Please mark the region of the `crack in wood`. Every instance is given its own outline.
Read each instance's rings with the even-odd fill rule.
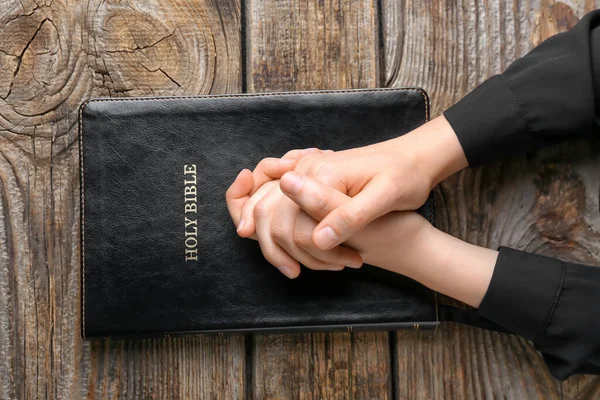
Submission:
[[[17,60],[17,64],[15,69],[13,72],[13,78],[10,84],[9,89],[6,96],[0,96],[0,98],[6,100],[10,95],[13,87],[14,81],[19,72],[22,63],[22,59],[25,53],[29,48],[31,44],[38,34],[42,28],[45,22],[49,20],[48,18],[44,18],[41,22],[31,38],[28,41],[24,48],[20,54],[16,56]]]

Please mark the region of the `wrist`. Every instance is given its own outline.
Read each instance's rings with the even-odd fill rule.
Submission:
[[[468,163],[467,159],[457,136],[452,127],[443,115],[440,116],[430,121],[401,138],[405,138],[406,142],[402,144],[405,153],[408,145],[411,151],[414,156],[413,163],[417,169],[421,171],[421,174],[428,184],[430,189],[451,175],[467,167]]]
[[[423,262],[425,251],[428,251],[426,243],[430,241],[435,229],[431,224],[415,212],[390,212],[372,223],[357,235],[347,242],[352,247],[358,250],[361,254],[365,263],[373,265],[416,279]]]
[[[422,249],[424,257],[421,261],[421,267],[413,278],[431,289],[449,296],[474,307],[478,307],[487,291],[492,277],[498,255],[496,251],[470,244],[436,229],[426,243],[427,248]]]

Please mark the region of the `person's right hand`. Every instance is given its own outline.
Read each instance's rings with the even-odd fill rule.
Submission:
[[[358,251],[365,262],[409,277],[436,291],[457,299],[475,307],[479,306],[489,286],[499,252],[466,243],[435,228],[425,219],[414,211],[390,212],[372,222],[344,243],[348,246]],[[280,182],[280,186],[288,198],[293,201],[316,222],[336,208],[351,201],[347,196],[313,179],[291,171]],[[311,231],[313,224],[295,224],[295,238],[302,240]]]
[[[351,197],[351,200],[330,211],[318,225],[311,238],[318,249],[328,250],[344,242],[377,218],[392,211],[415,210],[425,202],[432,187],[451,174],[467,166],[467,161],[461,146],[449,123],[441,116],[409,133],[398,138],[364,147],[336,152],[315,152],[305,155],[298,160],[294,170],[313,178]],[[242,228],[237,231],[243,237],[248,237],[254,234],[255,227],[252,206],[248,205],[241,211]]]
[[[422,257],[423,241],[429,241],[435,229],[425,218],[413,211],[404,211],[400,212],[391,212],[373,221],[346,241],[345,245],[359,252],[365,263],[373,265],[405,275],[412,276]],[[314,220],[308,222],[297,220],[292,237],[298,246],[310,247],[310,229],[336,208],[352,200],[349,197],[338,191],[314,179],[296,172],[289,172],[280,182],[280,188],[290,200],[297,204],[301,210]],[[278,214],[274,218],[272,223],[277,224],[277,220],[286,218]]]

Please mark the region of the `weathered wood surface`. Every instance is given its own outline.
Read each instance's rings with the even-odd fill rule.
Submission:
[[[600,1],[574,0],[563,3],[545,0],[503,2],[383,0],[331,1],[220,0],[78,1],[0,0],[0,399],[51,398],[142,398],[307,398],[600,398],[600,378],[574,377],[561,385],[550,377],[537,353],[525,342],[514,337],[448,325],[436,332],[283,335],[84,342],[79,338],[79,180],[76,126],[78,105],[92,96],[168,95],[233,92],[260,91],[418,85],[430,92],[434,116],[546,37],[572,26],[587,10],[600,5]],[[598,197],[600,186],[600,143],[574,143],[453,176],[436,191],[438,226],[458,237],[487,247],[505,245],[593,264],[600,264]]]
[[[459,174],[445,181],[435,192],[437,224],[441,229],[469,242],[492,248],[502,245],[594,265],[600,265],[600,218],[598,203],[600,164],[600,143],[567,144]],[[549,0],[482,2],[477,1],[435,2],[382,0],[384,86],[419,85],[431,96],[433,116],[437,116],[488,77],[501,72],[514,60],[548,37],[573,26],[580,17],[600,3],[591,1],[556,2]],[[422,397],[427,398],[569,398],[588,399],[600,397],[600,378],[583,377],[573,378],[562,384],[552,379],[538,354],[525,341],[515,337],[455,326],[447,324],[437,334],[425,333],[399,332],[396,346],[398,398]]]
[[[307,1],[251,0],[246,3],[248,91],[278,91],[375,87],[379,84],[379,57],[376,1],[364,0],[349,2],[311,0]],[[253,351],[252,395],[254,399],[344,399],[348,398],[385,399],[390,397],[391,376],[388,332],[374,332],[370,333],[319,333],[299,335],[255,335]]]
[[[362,88],[379,86],[380,75],[378,9],[376,0],[358,0],[352,1],[318,0],[299,1],[295,0],[246,0],[246,19],[247,33],[246,42],[248,91],[261,91]]]
[[[244,395],[245,349],[243,337],[98,342],[92,345],[81,340],[79,325],[79,227],[77,113],[79,104],[91,96],[165,95],[232,92],[241,92],[241,4],[237,0],[213,2],[199,0],[124,2],[61,0],[43,2],[3,0],[0,4],[0,399],[56,398],[61,399],[96,398],[240,398]]]

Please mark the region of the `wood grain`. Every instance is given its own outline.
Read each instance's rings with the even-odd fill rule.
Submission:
[[[239,399],[244,397],[245,353],[243,336],[238,337],[198,337],[118,341],[98,341],[91,344],[87,387],[85,397],[90,398],[145,399]]]
[[[4,0],[0,6],[0,399],[57,398],[167,399],[172,398],[420,398],[558,398],[591,399],[600,397],[600,378],[575,377],[561,384],[551,378],[538,355],[527,343],[514,337],[448,324],[437,332],[398,332],[391,337],[386,333],[343,333],[215,337],[83,342],[79,334],[79,180],[76,124],[78,107],[85,98],[100,96],[171,95],[242,91],[242,46],[246,46],[246,78],[248,91],[296,90],[388,86],[422,86],[430,93],[434,116],[547,37],[571,27],[586,12],[600,4],[593,0],[524,0],[508,2],[455,1],[329,0],[228,0],[84,0]],[[592,264],[600,264],[599,142],[566,144],[454,176],[436,190],[438,226],[463,240],[490,247],[504,245]],[[246,37],[242,37],[242,6],[245,13]]]
[[[281,399],[285,398],[318,399],[382,399],[389,398],[389,389],[391,384],[389,342],[387,332],[372,332],[370,333],[325,333],[286,335],[258,335],[254,336],[253,367],[253,391],[252,395],[254,399]]]
[[[599,188],[597,176],[600,171],[599,143],[579,143],[562,145],[455,175],[439,186],[435,193],[437,225],[446,232],[472,243],[492,248],[502,245],[593,265],[600,265],[598,196]],[[428,92],[432,100],[432,116],[438,115],[487,78],[504,70],[510,63],[549,36],[572,27],[585,12],[597,5],[590,1],[555,2],[551,1],[483,2],[464,0],[451,3],[383,0],[382,16],[384,79],[387,86],[419,85]],[[561,384],[551,378],[540,356],[520,338],[446,324],[436,335],[425,334],[415,337],[409,332],[399,332],[396,347],[398,366],[396,398],[404,398],[424,393],[426,398],[597,398],[600,394],[600,379],[591,377],[573,378]]]
[[[510,336],[452,324],[446,324],[443,328],[435,332],[422,332],[406,334],[399,334],[396,349],[397,370],[396,399],[490,399],[494,398],[517,399],[559,399],[559,384],[541,368],[531,368],[539,358],[534,349],[522,340],[515,340]],[[506,351],[506,347],[510,347],[512,351]]]
[[[303,1],[247,0],[246,5],[247,36],[246,40],[248,92],[264,91],[355,88],[377,87],[379,82],[378,12],[376,0],[335,1],[331,0],[313,0]]]
[[[247,78],[249,91],[275,91],[374,87],[378,85],[379,73],[377,14],[376,2],[367,0],[347,2],[329,1],[297,1],[253,0],[246,3],[247,49]],[[382,399],[389,398],[391,385],[389,341],[387,332],[370,333],[320,333],[300,335],[255,335],[254,340],[252,380],[254,399],[300,398],[305,399]]]
[[[4,0],[0,9],[0,399],[54,398],[63,399],[92,398],[243,398],[245,353],[243,337],[104,342],[88,343],[80,339],[79,290],[79,178],[76,122],[78,106],[89,97],[237,92],[241,91],[241,49],[240,24],[241,6],[239,1],[94,1],[58,0],[44,2]]]

